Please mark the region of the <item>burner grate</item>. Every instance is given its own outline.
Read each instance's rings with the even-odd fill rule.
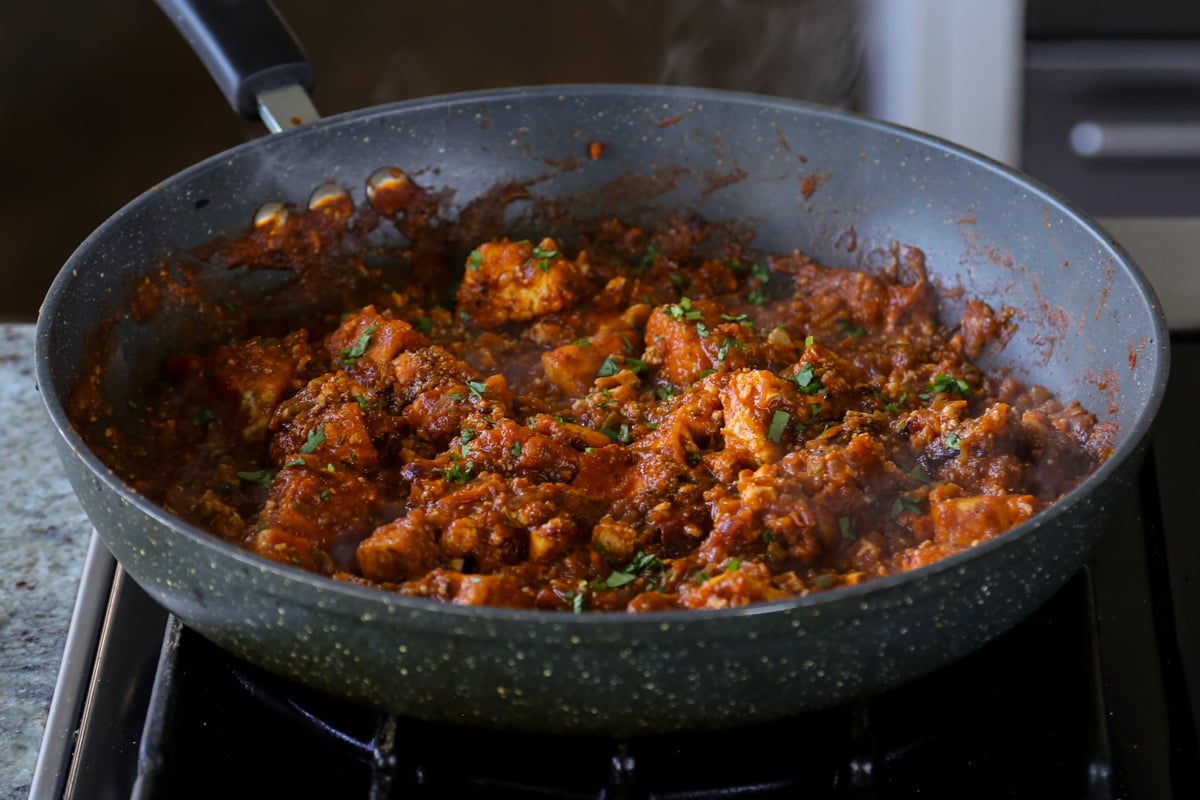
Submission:
[[[140,796],[172,796],[183,791],[217,792],[228,788],[234,776],[248,775],[246,790],[367,797],[376,799],[428,797],[666,799],[684,798],[877,797],[920,788],[923,796],[998,797],[1024,793],[1070,797],[1114,797],[1115,765],[1111,762],[1093,629],[1077,622],[1094,614],[1089,573],[1084,570],[1027,622],[957,664],[891,692],[857,703],[738,729],[623,738],[499,732],[400,718],[351,705],[285,681],[227,654],[172,619],[141,753]]]

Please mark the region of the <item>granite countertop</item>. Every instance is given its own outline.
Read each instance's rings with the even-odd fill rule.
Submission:
[[[34,326],[30,324],[0,324],[0,417],[4,422],[7,446],[0,449],[0,521],[0,545],[6,561],[0,591],[0,800],[27,799],[92,529],[65,476],[52,444],[56,433],[38,396],[34,373]]]

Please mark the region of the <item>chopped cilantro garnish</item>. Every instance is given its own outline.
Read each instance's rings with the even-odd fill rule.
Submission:
[[[693,308],[692,301],[686,296],[680,298],[678,303],[665,306],[663,311],[672,319],[678,321],[694,321],[699,320],[702,316],[701,312]]]
[[[640,373],[646,369],[647,365],[644,361],[630,356],[608,356],[602,363],[596,377],[607,377],[615,375],[623,368],[631,369],[635,375]]]
[[[534,246],[532,252],[532,256],[525,264],[535,263],[542,272],[549,272],[550,266],[550,260],[559,257],[559,251],[552,249],[543,248],[540,246]]]
[[[791,413],[781,410],[776,410],[773,414],[767,433],[767,439],[774,443],[780,443],[788,425],[791,419]]]
[[[815,374],[813,365],[807,362],[802,362],[800,369],[791,377],[798,390],[804,394],[810,395],[818,393],[824,390],[821,380]]]
[[[927,391],[920,394],[922,400],[928,401],[938,394],[945,393],[966,396],[971,395],[971,387],[965,380],[954,378],[950,373],[939,373],[934,376],[933,382],[927,386]]]
[[[270,470],[260,470],[256,471],[240,471],[235,474],[243,480],[252,483],[265,487],[270,487],[275,477],[275,472]]]
[[[856,538],[851,528],[851,519],[847,516],[840,516],[838,519],[838,523],[839,533],[842,539],[848,541],[852,541]]]
[[[301,452],[305,454],[312,454],[326,439],[326,430],[323,425],[308,434],[306,442],[301,448]]]
[[[906,511],[917,514],[922,513],[919,502],[915,499],[903,496],[898,496],[891,507],[890,515],[892,519],[898,518],[902,513]]]
[[[667,567],[654,555],[641,551],[637,551],[629,563],[619,568],[615,568],[603,582],[597,582],[592,585],[599,589],[611,589],[626,585],[640,578],[644,580],[648,589],[656,589]]]
[[[351,347],[342,349],[340,354],[343,356],[343,363],[350,363],[362,357],[366,352],[370,345],[372,337],[378,327],[378,323],[373,323],[362,333]]]
[[[644,271],[650,268],[654,262],[661,254],[659,250],[653,243],[649,243],[639,263],[639,268]]]
[[[459,455],[451,453],[452,465],[450,468],[442,469],[434,469],[434,474],[444,478],[449,481],[463,483],[469,482],[473,476],[474,468],[474,463],[469,461],[464,464],[460,464]]]

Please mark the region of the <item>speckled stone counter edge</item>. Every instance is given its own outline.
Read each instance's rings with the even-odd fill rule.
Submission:
[[[92,529],[61,468],[52,443],[56,434],[43,408],[34,377],[34,326],[30,324],[0,324],[0,415],[7,446],[0,447],[0,549],[7,563],[0,579],[0,798],[27,798],[29,791]]]

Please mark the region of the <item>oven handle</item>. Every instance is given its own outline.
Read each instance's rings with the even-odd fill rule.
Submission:
[[[1194,122],[1106,122],[1086,120],[1077,123],[1071,128],[1068,137],[1071,150],[1077,156],[1093,161],[1122,159],[1137,160],[1170,158],[1175,159],[1200,159],[1200,123]]]

